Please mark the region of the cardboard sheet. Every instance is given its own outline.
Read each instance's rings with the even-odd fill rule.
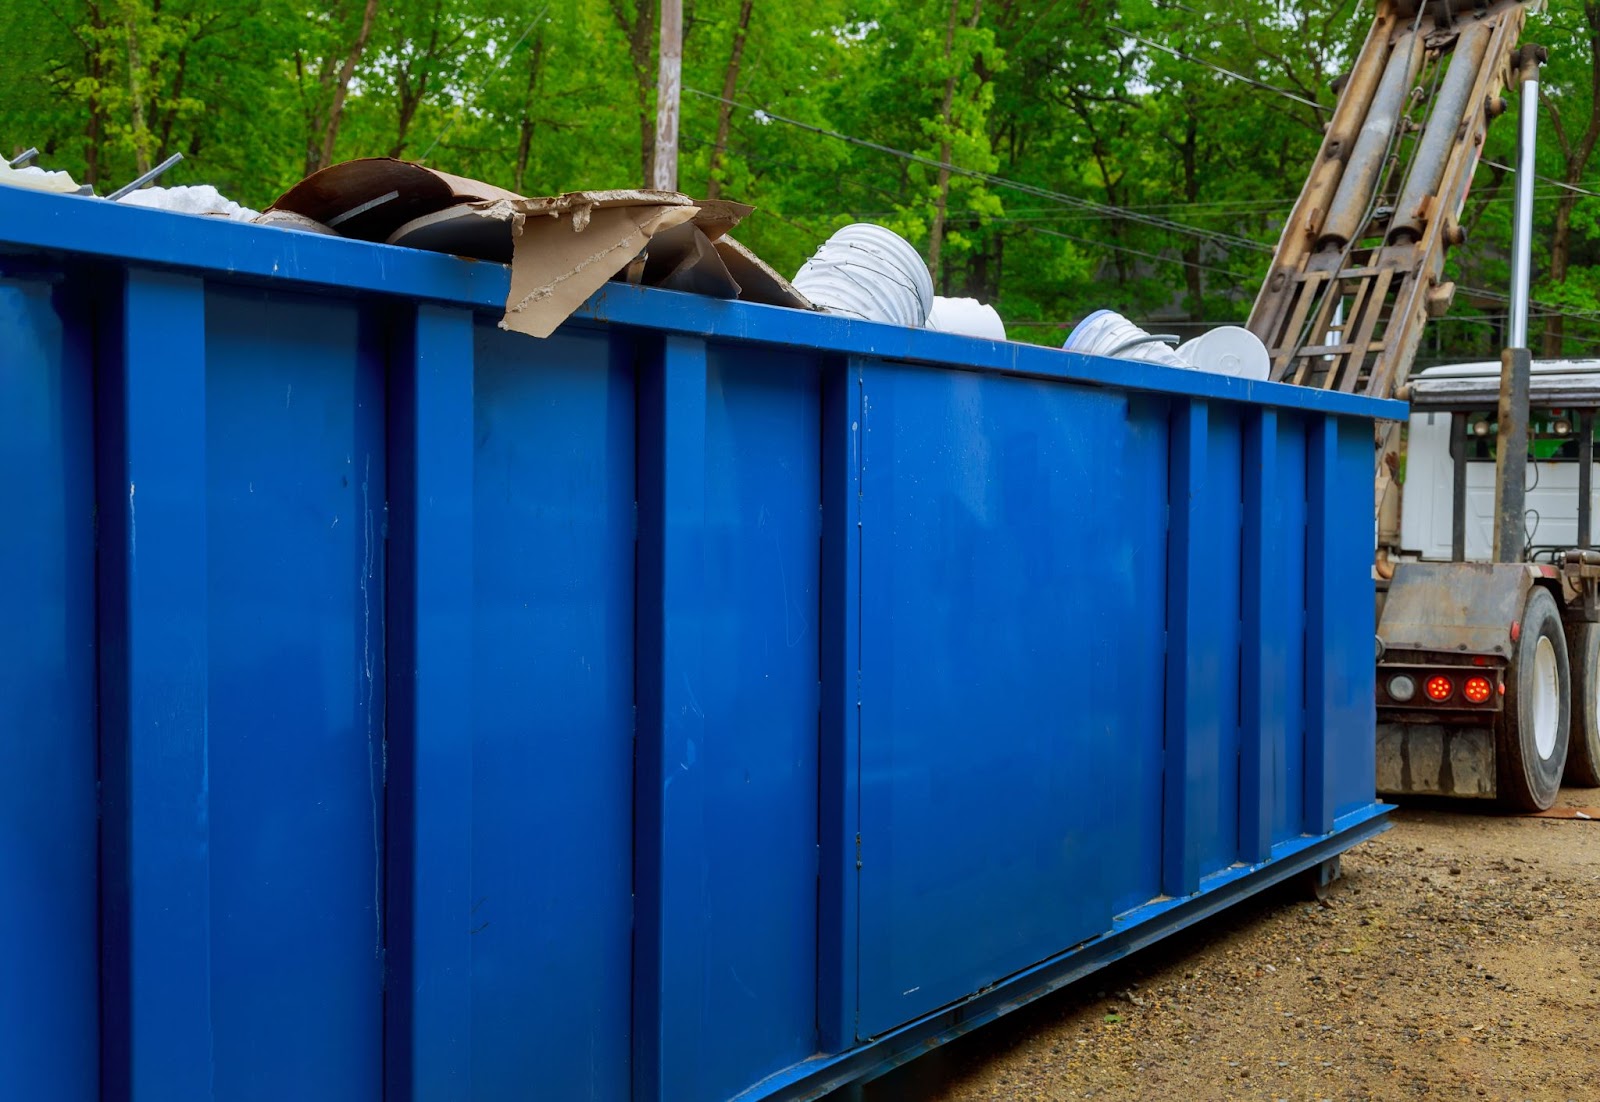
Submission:
[[[783,277],[742,244],[730,237],[725,236],[715,240],[715,246],[730,276],[740,287],[739,300],[763,304],[808,310],[817,308]]]
[[[535,336],[548,336],[603,283],[626,271],[629,281],[725,298],[737,297],[740,290],[713,243],[753,209],[745,205],[723,201],[700,204],[679,193],[628,189],[466,203],[421,216],[394,229],[388,243],[512,264],[511,289],[501,327]]]
[[[336,230],[340,235],[371,241],[386,241],[400,226],[415,219],[461,203],[521,198],[516,194],[494,186],[391,158],[370,158],[338,163],[303,179],[272,204],[268,211],[289,211]]]
[[[633,260],[656,234],[690,222],[699,208],[683,203],[644,201],[600,206],[573,204],[557,212],[533,214],[520,211],[515,220],[510,288],[501,328],[539,337],[551,335],[584,301]]]
[[[732,277],[717,250],[696,219],[657,234],[647,248],[642,280],[645,285],[723,299],[736,299],[740,293],[740,286]]]
[[[512,278],[501,328],[541,337],[551,335],[586,299],[612,278],[709,296],[807,308],[811,305],[785,280],[726,234],[754,209],[744,204],[723,200],[697,202],[679,193],[639,189],[590,191],[543,197],[524,197],[487,184],[388,158],[369,158],[332,166],[304,179],[276,201],[260,221],[509,264]]]

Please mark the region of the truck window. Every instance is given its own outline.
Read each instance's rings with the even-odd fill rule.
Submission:
[[[1568,409],[1534,409],[1530,411],[1529,453],[1532,458],[1544,462],[1577,462],[1579,442],[1577,431],[1579,411]],[[1498,434],[1497,414],[1492,412],[1468,413],[1467,433],[1468,461],[1492,462],[1496,459]],[[1596,416],[1593,439],[1600,440],[1600,416]]]

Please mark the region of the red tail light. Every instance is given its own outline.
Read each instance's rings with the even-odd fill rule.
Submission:
[[[1489,700],[1492,693],[1492,687],[1489,681],[1482,677],[1472,677],[1467,680],[1464,686],[1463,693],[1467,700],[1475,704],[1480,704]]]
[[[1441,702],[1449,699],[1453,693],[1454,689],[1453,683],[1447,678],[1440,676],[1436,676],[1428,679],[1426,683],[1425,690],[1430,699]]]

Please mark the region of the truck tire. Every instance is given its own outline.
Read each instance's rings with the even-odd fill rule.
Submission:
[[[1575,623],[1567,626],[1567,640],[1571,678],[1571,718],[1566,780],[1575,786],[1600,787],[1600,623]]]
[[[1525,604],[1512,662],[1507,669],[1504,707],[1496,727],[1498,791],[1502,805],[1526,811],[1543,811],[1555,803],[1568,753],[1570,710],[1570,675],[1564,630],[1554,598],[1544,589],[1535,586]]]

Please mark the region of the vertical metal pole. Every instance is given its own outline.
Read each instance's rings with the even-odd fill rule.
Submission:
[[[1526,45],[1519,50],[1516,60],[1521,88],[1518,161],[1512,258],[1509,348],[1503,351],[1497,448],[1495,533],[1495,562],[1520,562],[1525,544],[1525,515],[1528,397],[1531,355],[1526,345],[1531,262],[1532,205],[1539,78],[1539,68],[1547,54],[1541,47]]]
[[[1515,197],[1513,247],[1511,262],[1511,312],[1508,346],[1514,349],[1527,348],[1528,310],[1531,281],[1531,244],[1539,81],[1539,69],[1544,51],[1537,47],[1523,47],[1520,60],[1521,98],[1519,112],[1518,164]]]
[[[1576,419],[1576,429],[1579,434],[1579,491],[1577,544],[1585,550],[1591,546],[1592,521],[1592,483],[1594,452],[1594,432],[1595,414],[1593,410],[1580,411]]]
[[[651,185],[655,189],[673,191],[677,190],[678,145],[682,58],[682,0],[660,0],[660,23],[657,121]]]
[[[1450,454],[1452,459],[1452,541],[1451,562],[1465,562],[1465,557],[1467,438],[1467,426],[1468,414],[1458,411],[1451,414]]]

